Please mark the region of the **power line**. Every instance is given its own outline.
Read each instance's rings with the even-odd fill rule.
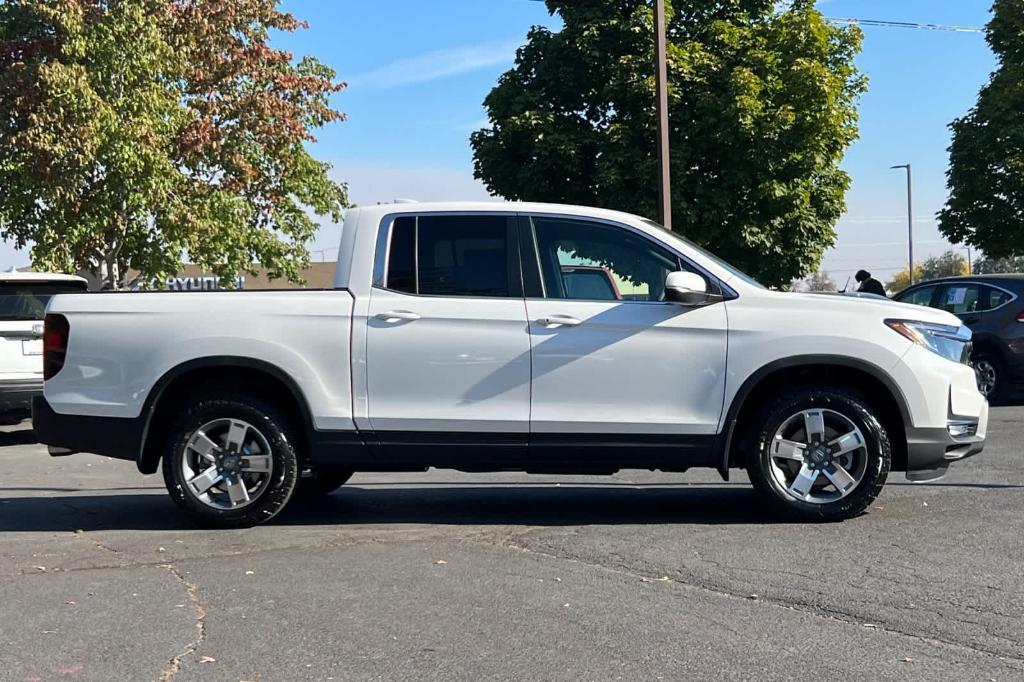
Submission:
[[[834,24],[892,28],[934,30],[967,33],[984,33],[985,29],[977,27],[924,23],[850,18],[826,17],[826,20]]]

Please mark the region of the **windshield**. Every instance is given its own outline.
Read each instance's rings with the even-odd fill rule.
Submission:
[[[667,229],[655,221],[645,218],[640,219],[649,226],[661,231],[667,235],[684,243],[728,272],[748,284],[757,288],[765,289],[766,287],[749,275],[700,246],[680,235]]]
[[[26,320],[39,321],[43,320],[46,307],[50,300],[54,295],[66,293],[78,293],[85,290],[85,284],[73,282],[6,282],[0,284],[0,321],[19,321]]]

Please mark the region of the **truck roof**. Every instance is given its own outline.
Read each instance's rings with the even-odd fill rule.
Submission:
[[[586,206],[550,203],[493,200],[488,201],[402,202],[360,206],[349,210],[354,210],[381,215],[404,213],[443,212],[506,212],[513,213],[520,212],[543,213],[571,213],[578,216],[621,220],[624,216],[634,218],[638,217],[621,211]]]

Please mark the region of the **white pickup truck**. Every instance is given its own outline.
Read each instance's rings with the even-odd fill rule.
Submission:
[[[512,470],[551,474],[610,474],[625,468],[676,471],[713,466],[725,477],[740,467],[773,505],[808,519],[840,519],[863,513],[893,470],[920,481],[942,476],[950,463],[982,450],[989,411],[969,364],[970,334],[951,313],[886,300],[773,292],[684,239],[641,217],[593,208],[521,203],[383,205],[351,209],[345,218],[333,290],[317,291],[104,294],[54,297],[45,316],[45,394],[34,403],[35,428],[54,456],[85,451],[133,461],[147,475],[160,467],[174,502],[212,525],[249,525],[273,518],[293,496],[330,492],[358,471],[421,471],[433,466],[475,472]]]

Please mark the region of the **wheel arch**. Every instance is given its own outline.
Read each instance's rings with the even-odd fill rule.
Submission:
[[[724,422],[718,456],[718,471],[728,481],[730,468],[737,466],[740,460],[739,452],[743,437],[742,429],[743,419],[752,413],[759,402],[758,398],[777,386],[798,383],[814,383],[826,377],[843,381],[845,386],[853,386],[865,392],[866,396],[880,411],[879,417],[892,435],[893,455],[892,471],[905,470],[907,461],[906,426],[912,423],[906,398],[896,382],[881,368],[869,362],[846,356],[820,355],[803,355],[779,359],[765,365],[750,375],[742,384],[731,402]]]
[[[245,389],[281,408],[295,423],[304,442],[297,444],[301,452],[306,451],[313,425],[309,404],[300,387],[284,370],[266,361],[240,356],[210,356],[188,360],[170,369],[155,383],[144,404],[142,412],[144,423],[137,465],[141,473],[150,474],[157,472],[161,454],[159,445],[170,423],[169,413],[162,409],[171,401],[185,397],[189,389],[209,387],[216,380],[227,389]]]

